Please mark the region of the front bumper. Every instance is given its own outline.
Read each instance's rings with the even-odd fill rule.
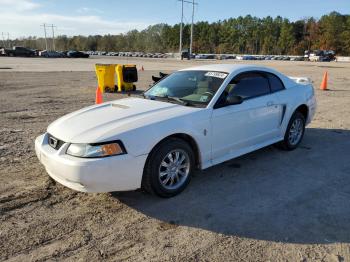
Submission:
[[[35,150],[38,158],[45,168],[48,174],[56,181],[72,189],[83,192],[102,192],[123,191],[134,190],[140,188],[144,166],[146,161],[147,155],[135,156],[128,154],[103,158],[88,159],[70,156],[65,153],[70,143],[63,144],[58,151],[54,149],[48,144],[48,134],[46,133],[36,138],[35,143]]]

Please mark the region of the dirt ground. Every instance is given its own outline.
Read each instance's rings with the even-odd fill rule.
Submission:
[[[77,193],[51,180],[34,154],[34,138],[44,132],[50,122],[65,114],[93,103],[96,80],[93,65],[97,63],[133,63],[146,69],[140,73],[139,89],[145,89],[151,82],[151,76],[160,70],[168,72],[195,64],[214,63],[219,61],[179,61],[168,59],[135,59],[121,60],[115,58],[68,59],[0,58],[0,261],[25,261],[63,260],[72,261],[245,261],[350,261],[350,63],[314,63],[277,61],[255,62],[265,64],[292,76],[309,76],[315,82],[318,110],[314,120],[308,128],[301,146],[293,152],[281,151],[272,146],[196,173],[189,186],[182,194],[171,199],[162,199],[140,191],[99,194]],[[329,91],[318,90],[323,73],[327,70],[329,74]],[[116,94],[104,94],[106,100],[118,99],[126,95]]]

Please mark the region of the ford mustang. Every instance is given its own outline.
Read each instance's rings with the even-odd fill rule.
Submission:
[[[172,197],[184,190],[188,184],[195,169],[201,170],[272,144],[277,144],[284,150],[295,150],[302,140],[306,126],[312,119],[315,113],[316,104],[313,87],[309,79],[288,77],[273,69],[256,65],[215,64],[181,70],[166,76],[152,86],[139,97],[131,97],[88,107],[61,117],[48,126],[47,132],[36,138],[35,143],[36,154],[50,176],[60,183],[72,189],[84,192],[105,192],[134,190],[140,188],[163,197]]]

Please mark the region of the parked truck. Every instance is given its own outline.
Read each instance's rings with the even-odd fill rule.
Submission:
[[[317,50],[311,51],[307,50],[306,52],[305,50],[305,56],[306,60],[314,62],[327,62],[335,60],[335,52],[332,50]]]
[[[1,48],[0,51],[0,55],[7,56],[15,56],[28,57],[32,57],[36,55],[36,53],[35,51],[24,47],[15,46],[11,49]]]

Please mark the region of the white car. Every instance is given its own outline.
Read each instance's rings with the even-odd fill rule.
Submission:
[[[105,192],[134,190],[140,188],[163,197],[171,197],[182,191],[189,182],[194,169],[204,169],[261,148],[278,142],[284,149],[291,150],[295,149],[303,138],[305,127],[312,119],[315,113],[316,104],[313,87],[307,78],[290,78],[270,68],[248,65],[220,65],[216,64],[196,67],[178,71],[164,78],[144,93],[144,97],[131,97],[88,107],[62,117],[49,125],[47,132],[36,139],[35,146],[37,155],[51,177],[60,183],[75,190],[86,192]]]

